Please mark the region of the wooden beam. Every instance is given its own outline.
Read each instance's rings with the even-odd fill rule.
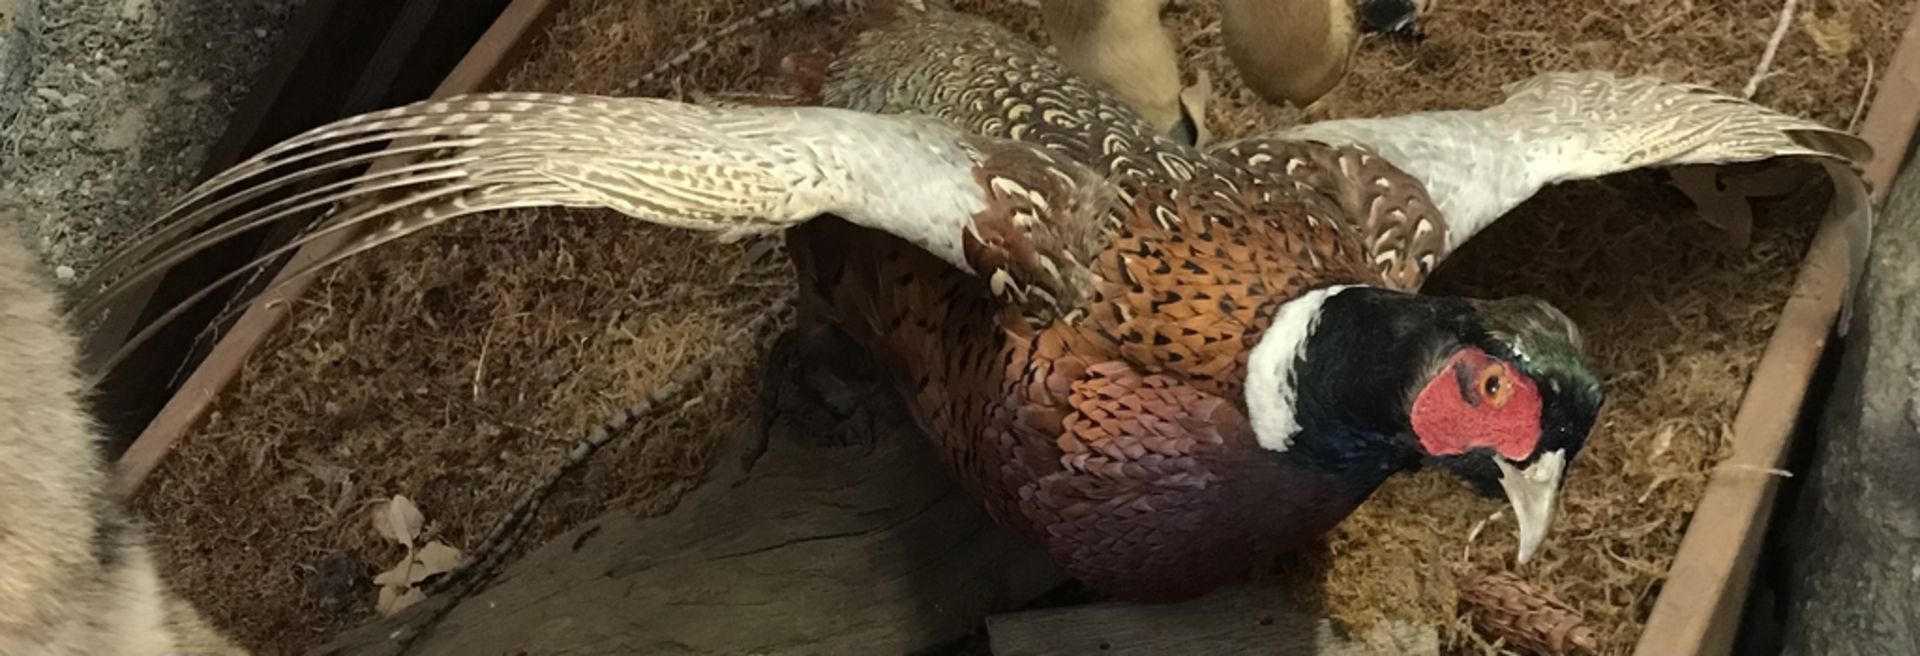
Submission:
[[[239,161],[244,156],[242,148],[264,130],[262,125],[275,102],[294,81],[309,53],[314,52],[341,0],[310,0],[298,10],[284,29],[270,63],[253,82],[246,98],[233,112],[224,131],[210,148],[195,181],[203,180],[215,172]],[[94,371],[137,331],[153,297],[162,284],[163,279],[154,279],[129,290],[119,301],[108,308],[107,314],[86,337],[82,353],[82,370]],[[141,398],[158,392],[147,379],[131,380],[123,376],[108,381],[103,387],[103,396],[119,399]],[[109,433],[116,436],[124,432],[114,425],[119,417],[108,417]]]
[[[1916,129],[1920,124],[1920,7],[1910,13],[1908,25],[1887,69],[1877,84],[1873,101],[1860,126],[1859,135],[1875,148],[1875,157],[1865,168],[1864,176],[1870,188],[1872,200],[1876,205],[1883,200],[1908,156]]]
[[[1804,452],[1806,465],[1783,490],[1783,521],[1791,521],[1763,555],[1763,565],[1777,568],[1760,581],[1774,584],[1772,597],[1757,595],[1746,622],[1761,638],[1778,638],[1779,652],[1760,652],[1775,645],[1761,642],[1746,653],[1776,653],[1780,656],[1823,656],[1827,654],[1920,653],[1920,578],[1912,569],[1920,560],[1920,535],[1912,527],[1920,512],[1920,451],[1913,448],[1920,435],[1920,322],[1915,322],[1915,309],[1920,307],[1920,162],[1907,162],[1881,205],[1881,225],[1872,246],[1872,268],[1857,300],[1858,315],[1833,372],[1833,385],[1817,412],[1818,444]]]
[[[1733,454],[1714,468],[1634,653],[1649,656],[1676,654],[1723,655],[1731,649],[1779,482],[1778,468],[1784,464],[1805,395],[1847,291],[1849,275],[1850,225],[1863,220],[1868,209],[1866,189],[1844,169],[1833,171],[1837,190],[1745,393],[1732,427]]]
[[[720,446],[713,470],[668,513],[645,518],[635,508],[615,508],[556,537],[506,567],[491,586],[463,599],[440,593],[396,616],[348,631],[309,656],[461,656],[469,654],[674,654],[680,656],[728,656],[738,654],[915,654],[948,646],[976,632],[981,616],[1021,606],[1064,580],[1039,546],[992,523],[978,501],[957,484],[924,438],[901,416],[867,440],[819,439],[827,430],[792,428],[763,445],[753,429],[737,430]]]

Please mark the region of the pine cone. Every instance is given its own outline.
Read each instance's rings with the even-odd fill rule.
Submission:
[[[1579,613],[1547,592],[1508,572],[1482,574],[1465,582],[1459,588],[1461,607],[1477,628],[1491,638],[1502,639],[1509,647],[1557,656],[1598,653],[1598,644],[1594,634]]]

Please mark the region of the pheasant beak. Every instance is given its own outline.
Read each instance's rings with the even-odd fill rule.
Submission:
[[[1519,533],[1518,563],[1523,565],[1529,561],[1542,543],[1549,529],[1556,510],[1557,498],[1566,462],[1564,450],[1555,450],[1544,454],[1523,470],[1497,455],[1494,459],[1502,474],[1500,482],[1515,512]]]

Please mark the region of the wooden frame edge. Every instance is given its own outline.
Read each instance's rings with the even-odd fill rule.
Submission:
[[[1869,187],[1871,202],[1877,206],[1884,198],[1906,160],[1908,151],[1920,122],[1920,5],[1912,6],[1908,23],[1887,70],[1878,82],[1872,102],[1858,132],[1875,150],[1875,155],[1865,168],[1864,177]]]
[[[1719,656],[1731,653],[1779,486],[1778,472],[1791,448],[1796,419],[1843,302],[1857,290],[1849,289],[1850,251],[1865,244],[1852,244],[1848,224],[1855,212],[1871,213],[1885,195],[1903,163],[1920,120],[1920,7],[1916,7],[1858,133],[1876,151],[1861,175],[1864,188],[1843,175],[1835,175],[1836,196],[1808,252],[1791,294],[1750,381],[1733,424],[1734,453],[1713,472],[1634,652],[1638,656],[1698,655]]]
[[[313,281],[311,276],[288,280],[288,274],[332,255],[356,235],[341,230],[302,247],[273,278],[273,284],[286,283],[278,289],[255,299],[115,464],[110,490],[118,499],[131,497],[182,435],[202,422],[223,390],[238,376],[248,358],[287,317],[286,304],[300,297]],[[534,37],[538,36],[563,0],[513,0],[428,97],[441,98],[478,91],[492,83]],[[404,164],[406,158],[395,156],[376,161],[369,170],[381,170]]]
[[[1730,651],[1780,479],[1779,471],[1790,448],[1797,417],[1848,287],[1849,222],[1868,209],[1864,186],[1846,176],[1837,178],[1834,208],[1825,215],[1743,396],[1732,426],[1733,453],[1712,471],[1634,653],[1638,655],[1725,654]]]

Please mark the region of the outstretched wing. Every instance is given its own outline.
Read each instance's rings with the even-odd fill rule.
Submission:
[[[1807,120],[1789,116],[1703,86],[1671,83],[1648,77],[1620,78],[1604,71],[1547,73],[1510,86],[1504,103],[1484,110],[1424,112],[1391,117],[1326,121],[1296,126],[1214,148],[1248,151],[1304,142],[1369,151],[1419,182],[1442,218],[1440,238],[1408,243],[1397,255],[1414,261],[1431,255],[1433,265],[1458,246],[1548,185],[1644,168],[1741,163],[1780,157],[1806,157],[1858,165],[1871,156],[1871,148],[1856,136]],[[1414,227],[1389,220],[1358,225],[1371,239],[1416,234]],[[1348,174],[1332,176],[1345,185],[1372,185],[1377,177]],[[1357,155],[1344,165],[1350,172],[1358,169]]]
[[[447,220],[503,208],[542,206],[605,207],[648,222],[721,234],[723,238],[779,230],[827,213],[897,236],[991,282],[995,294],[1044,319],[1073,311],[1084,298],[1089,276],[1085,265],[1098,248],[1112,196],[1090,170],[1032,145],[975,136],[927,117],[874,115],[829,108],[715,108],[663,100],[497,92],[425,102],[337,121],[280,144],[202,184],[90,277],[95,296],[76,306],[75,315],[88,320],[118,293],[221,241],[312,209],[343,205],[323,226],[232,275],[237,277],[329,232],[367,227],[347,247],[308,270],[319,269]],[[415,163],[382,167],[336,182],[325,178],[393,153],[422,155]]]

